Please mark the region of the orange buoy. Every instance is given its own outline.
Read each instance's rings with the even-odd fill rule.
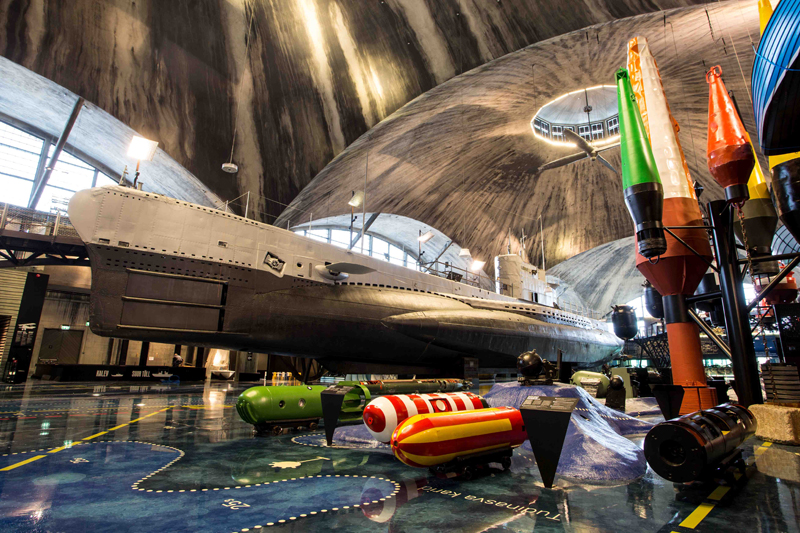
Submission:
[[[722,68],[718,65],[711,68],[705,76],[709,86],[709,108],[707,153],[709,170],[716,180],[724,188],[727,201],[735,203],[744,203],[749,197],[747,184],[755,163],[752,147],[748,140],[746,131],[722,80]]]
[[[457,458],[493,451],[500,452],[518,447],[528,438],[520,411],[510,407],[501,407],[451,413],[450,412],[418,415],[409,418],[398,425],[391,438],[391,447],[397,459],[410,466],[425,468],[447,463]]]

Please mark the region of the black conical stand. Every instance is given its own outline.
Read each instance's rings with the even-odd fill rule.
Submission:
[[[546,488],[552,488],[566,433],[570,422],[571,414],[579,400],[575,398],[528,396],[521,406],[520,410],[542,480]]]

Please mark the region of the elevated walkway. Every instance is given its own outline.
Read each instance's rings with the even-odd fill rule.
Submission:
[[[50,214],[10,204],[0,204],[0,268],[46,265],[58,265],[89,266],[88,255],[83,242],[67,216],[59,214]]]

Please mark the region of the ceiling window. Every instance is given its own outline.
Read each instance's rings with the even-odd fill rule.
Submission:
[[[604,137],[603,123],[591,123],[592,140],[598,140]]]
[[[606,122],[609,135],[619,135],[619,120],[617,116],[610,119]]]

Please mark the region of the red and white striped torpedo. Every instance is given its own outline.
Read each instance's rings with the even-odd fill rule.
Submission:
[[[468,456],[485,452],[516,448],[528,439],[520,411],[510,407],[500,407],[463,412],[427,414],[418,415],[405,420],[395,429],[390,442],[392,450],[396,457],[405,464],[416,467],[429,467],[450,462],[458,457]]]
[[[489,406],[482,397],[470,392],[458,393],[415,394],[407,395],[389,395],[376,398],[367,405],[363,413],[363,420],[367,428],[376,440],[383,443],[389,443],[393,432],[400,423],[413,416],[420,414],[466,411],[485,408]]]

